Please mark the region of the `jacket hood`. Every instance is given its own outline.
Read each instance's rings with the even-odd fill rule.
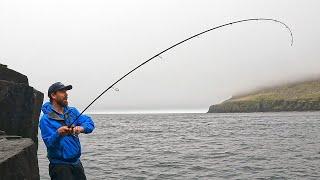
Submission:
[[[48,115],[49,118],[61,121],[64,121],[64,119],[60,117],[56,111],[55,111],[51,102],[45,102],[47,103],[43,104],[41,109],[43,113]],[[64,113],[67,114],[66,117],[69,117],[69,112],[70,108],[67,106],[65,107],[64,108]]]
[[[50,102],[45,102],[47,103],[43,104],[41,109],[44,114],[48,114],[54,111],[53,108],[54,110],[52,103]],[[65,106],[67,107],[64,107],[64,112],[70,111],[68,110],[70,109],[69,106]]]
[[[45,102],[47,103],[43,104],[41,109],[44,114],[47,114],[53,111],[52,108],[52,104],[49,102]]]

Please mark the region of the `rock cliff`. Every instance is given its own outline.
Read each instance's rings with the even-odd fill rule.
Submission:
[[[24,75],[9,68],[5,65],[0,65],[0,130],[5,132],[0,137],[0,172],[1,176],[0,179],[22,179],[39,179],[39,173],[37,156],[38,140],[38,125],[41,106],[43,102],[44,94],[29,86],[28,82],[28,78]]]
[[[220,104],[210,106],[208,113],[226,113],[249,112],[266,112],[289,111],[316,111],[320,110],[320,79],[312,79],[314,80],[309,80],[287,84],[274,87],[267,88],[259,90],[249,93],[232,97],[232,98],[225,101]]]

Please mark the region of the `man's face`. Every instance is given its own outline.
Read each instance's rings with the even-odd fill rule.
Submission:
[[[61,106],[64,107],[68,105],[68,100],[67,102],[68,97],[67,90],[60,90],[56,91],[57,92],[51,94],[51,96],[53,100],[54,101]]]

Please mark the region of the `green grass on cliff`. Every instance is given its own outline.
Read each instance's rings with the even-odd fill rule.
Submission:
[[[246,94],[245,95],[235,96],[225,102],[247,101],[267,101],[280,100],[293,101],[297,100],[302,101],[320,101],[320,79],[316,80],[310,80],[302,82],[293,83],[281,86],[263,89]]]

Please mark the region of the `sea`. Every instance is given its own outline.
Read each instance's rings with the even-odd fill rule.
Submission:
[[[82,150],[81,160],[88,180],[123,179],[184,179],[300,179],[320,179],[320,112],[268,112],[264,113],[173,113],[167,114],[163,113],[155,114],[90,114],[94,121],[96,126],[92,134],[79,134]],[[41,179],[50,179],[48,171],[48,161],[46,155],[46,148],[39,133],[38,159]]]

